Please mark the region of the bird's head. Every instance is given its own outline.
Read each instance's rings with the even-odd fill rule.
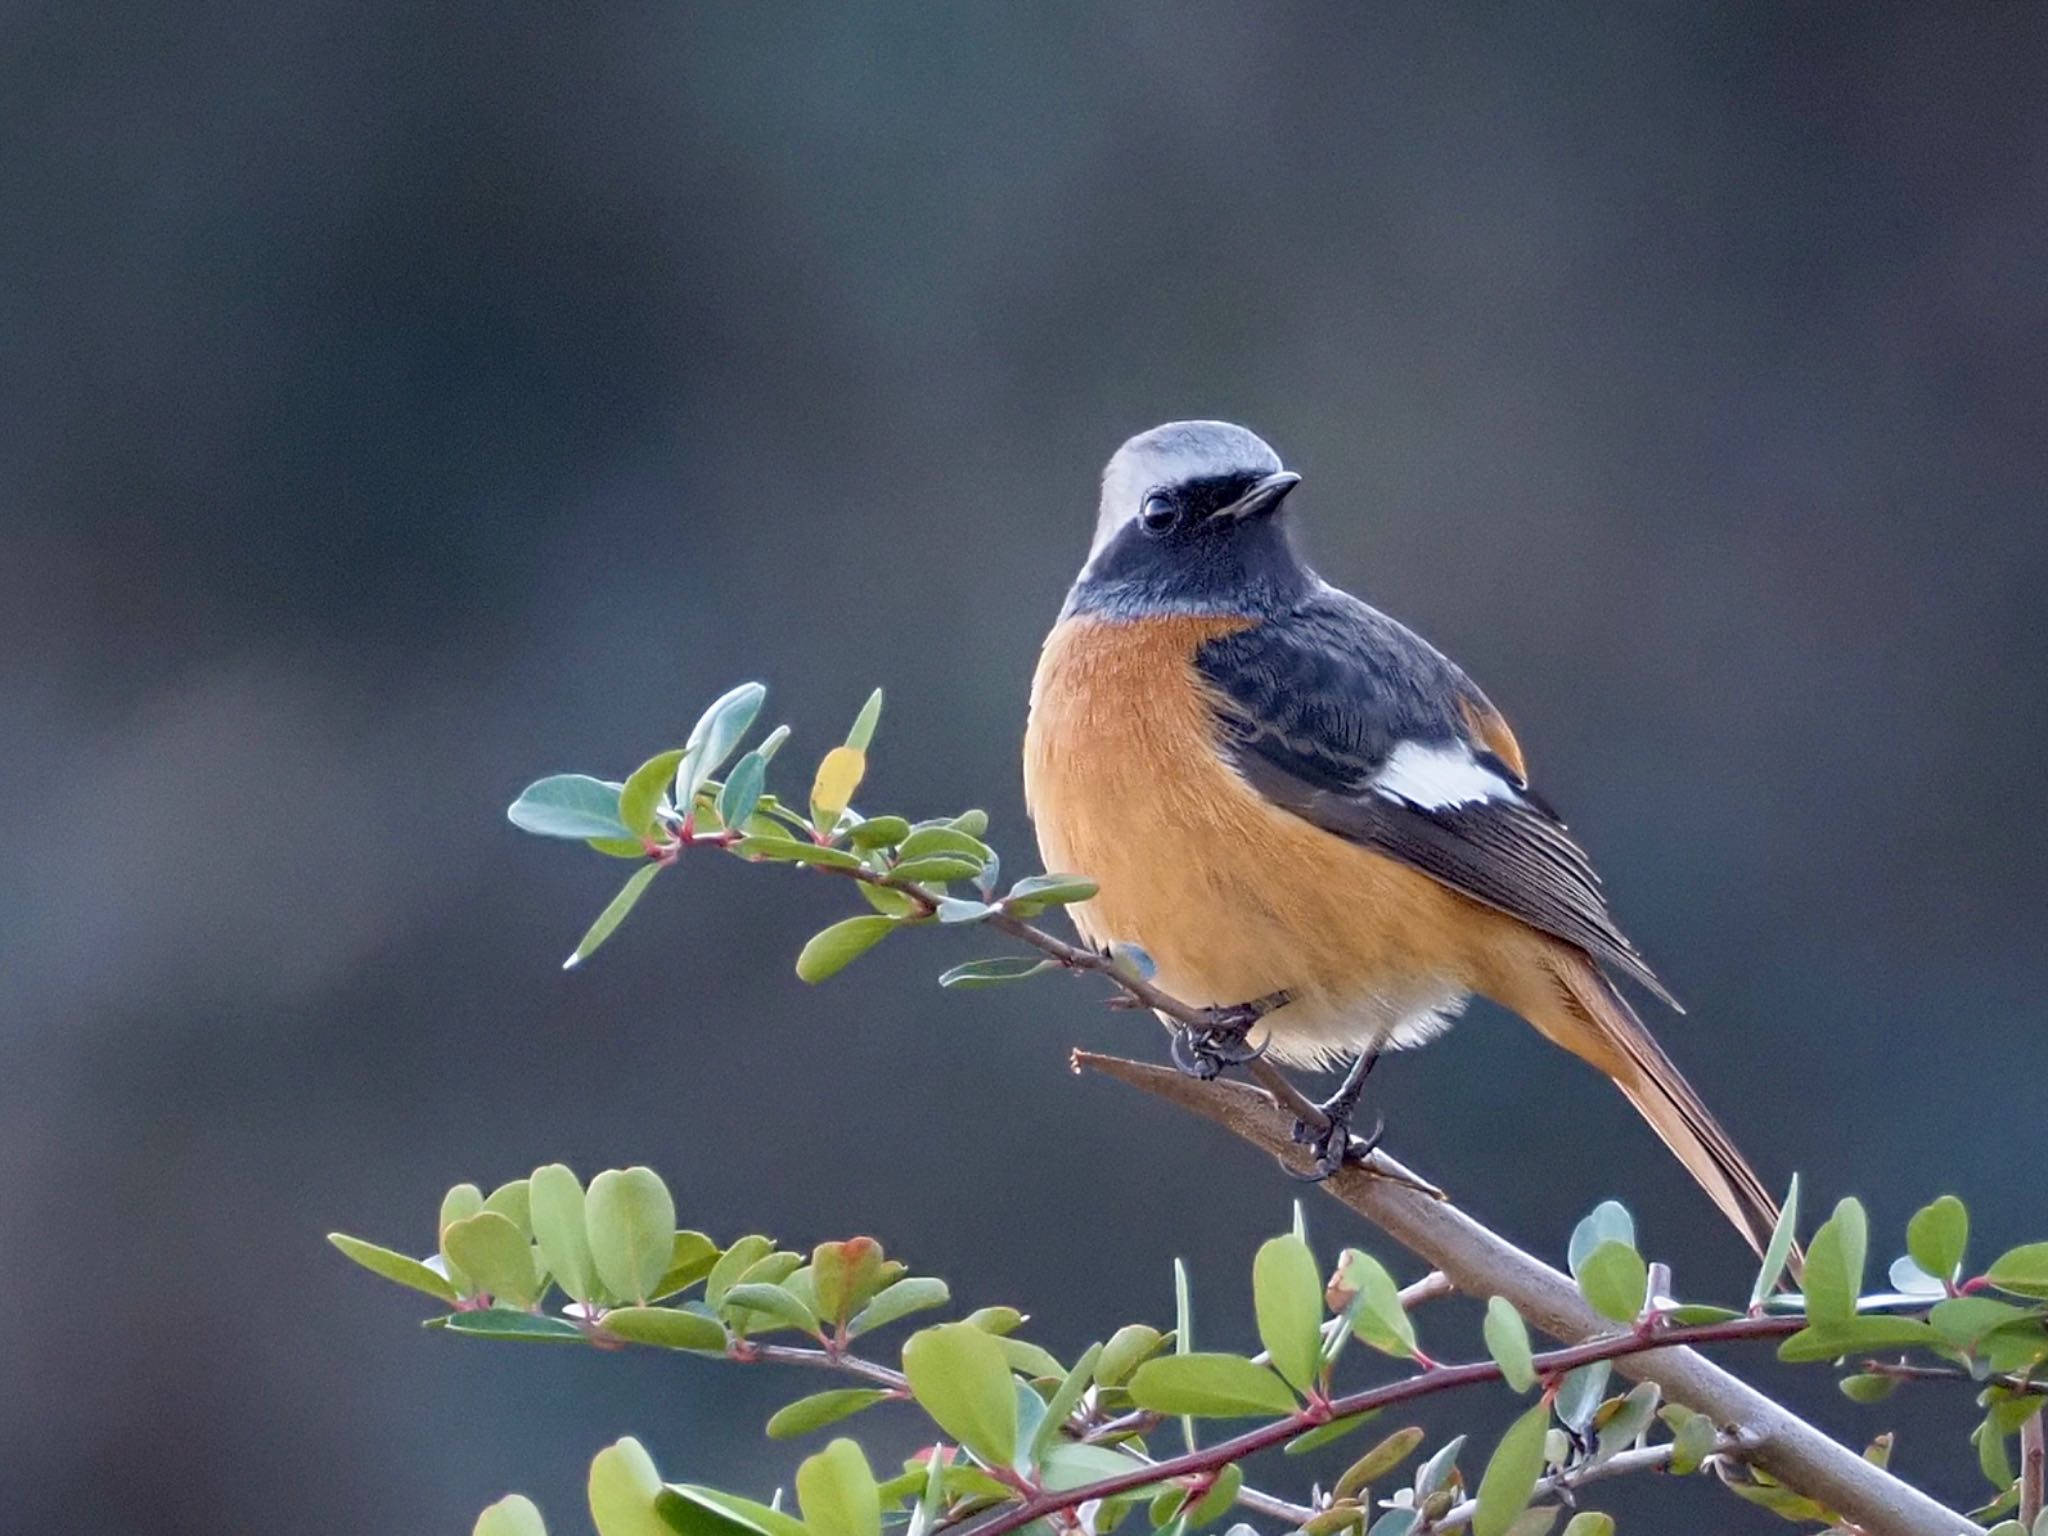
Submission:
[[[1090,557],[1068,606],[1095,610],[1209,612],[1287,597],[1310,577],[1295,555],[1278,513],[1301,476],[1285,469],[1271,446],[1244,427],[1218,421],[1185,421],[1159,426],[1129,439],[1108,462]]]

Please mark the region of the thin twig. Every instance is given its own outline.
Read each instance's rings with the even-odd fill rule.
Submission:
[[[1641,1471],[1661,1471],[1669,1466],[1677,1447],[1669,1442],[1620,1452],[1604,1460],[1565,1470],[1539,1480],[1531,1497],[1532,1504],[1571,1493],[1588,1484]],[[1469,1526],[1478,1510],[1476,1497],[1457,1504],[1428,1526],[1432,1535]],[[1709,1455],[1740,1458],[1741,1444],[1736,1437],[1724,1437]]]
[[[1040,1493],[969,1528],[966,1536],[1003,1536],[1036,1520],[1096,1499],[1112,1497],[1174,1478],[1210,1473],[1330,1423],[1457,1388],[1501,1379],[1501,1366],[1491,1360],[1439,1367],[1374,1388],[1312,1403],[1295,1412],[1231,1439],[1068,1491]],[[1536,1356],[1532,1364],[1539,1377],[1559,1376],[1585,1365],[1679,1346],[1784,1337],[1806,1326],[1800,1317],[1747,1317],[1687,1327],[1663,1326],[1611,1335]]]
[[[1656,1382],[1667,1399],[1707,1415],[1712,1423],[1743,1429],[1745,1459],[1787,1487],[1842,1515],[1875,1536],[1952,1536],[1974,1529],[1970,1520],[1827,1437],[1809,1423],[1692,1350],[1657,1348],[1616,1362],[1623,1375]],[[1532,1327],[1562,1341],[1590,1340],[1613,1328],[1588,1305],[1572,1279],[1505,1240],[1446,1201],[1428,1199],[1394,1181],[1346,1168],[1317,1187],[1375,1224],[1473,1297],[1503,1296]],[[1291,1143],[1291,1127],[1260,1092],[1228,1081],[1198,1082],[1170,1069],[1089,1053],[1078,1054],[1076,1067],[1109,1076],[1219,1124],[1255,1147],[1276,1153]],[[1393,1172],[1408,1172],[1389,1160]]]
[[[842,1351],[777,1344],[763,1344],[745,1340],[735,1342],[728,1352],[728,1357],[747,1364],[756,1361],[793,1364],[840,1371],[868,1380],[893,1391],[907,1393],[909,1389],[907,1378],[893,1369]]]
[[[1987,1384],[1995,1384],[2021,1395],[2048,1396],[2048,1381],[2014,1374],[1995,1374],[1979,1379],[1960,1367],[1920,1365],[1905,1362],[1867,1359],[1861,1363],[1863,1373],[1900,1380],[1927,1381],[1954,1381],[1981,1388]]]
[[[2029,1532],[2033,1531],[2044,1507],[2044,1485],[2048,1485],[2048,1443],[2044,1443],[2043,1414],[2036,1411],[2021,1425],[2020,1440],[2021,1463],[2019,1481],[2020,1495],[2017,1516],[2020,1522]]]

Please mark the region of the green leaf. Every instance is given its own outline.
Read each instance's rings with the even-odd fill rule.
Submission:
[[[1015,1307],[1004,1305],[995,1305],[980,1308],[971,1313],[965,1321],[987,1333],[1000,1336],[1011,1334],[1027,1320],[1026,1315]]]
[[[1279,1416],[1294,1412],[1298,1405],[1290,1387],[1271,1370],[1244,1357],[1218,1353],[1191,1353],[1155,1358],[1139,1366],[1128,1385],[1132,1400],[1140,1407],[1162,1413],[1203,1417]]]
[[[857,1337],[918,1311],[945,1305],[951,1299],[945,1281],[930,1277],[906,1277],[884,1288],[848,1322],[848,1337]]]
[[[1778,1351],[1779,1358],[1790,1363],[1837,1359],[1848,1354],[1918,1347],[1933,1347],[1941,1342],[1939,1335],[1925,1323],[1912,1318],[1880,1315],[1831,1317],[1812,1324],[1782,1341]]]
[[[1989,1297],[1967,1296],[1946,1300],[1935,1305],[1928,1315],[1928,1320],[1943,1337],[1960,1348],[1973,1349],[1982,1338],[1994,1330],[2026,1319],[2031,1315],[2027,1310]]]
[[[1574,1369],[1563,1378],[1554,1400],[1555,1411],[1560,1422],[1581,1433],[1587,1428],[1602,1399],[1611,1371],[1610,1363],[1602,1359]]]
[[[1037,916],[1052,906],[1072,904],[1092,899],[1099,892],[1097,882],[1078,876],[1063,874],[1045,874],[1026,878],[1015,883],[1003,899],[1003,904],[1012,915],[1026,919]]]
[[[583,841],[591,839],[628,839],[631,834],[619,815],[621,787],[581,774],[563,774],[546,777],[528,786],[508,809],[508,818],[522,830],[537,835]]]
[[[599,948],[611,935],[638,902],[654,878],[665,867],[661,863],[649,862],[635,872],[591,925],[563,966],[564,970],[573,969]]]
[[[1376,1259],[1360,1250],[1350,1248],[1341,1258],[1335,1289],[1355,1296],[1351,1309],[1353,1333],[1372,1348],[1397,1357],[1412,1357],[1418,1344],[1413,1324],[1399,1298],[1399,1288],[1389,1273]]]
[[[1105,1344],[1095,1364],[1095,1381],[1101,1385],[1114,1387],[1124,1384],[1139,1365],[1156,1354],[1165,1342],[1165,1335],[1155,1328],[1142,1324],[1130,1324],[1118,1329]]]
[[[720,1251],[703,1233],[691,1230],[682,1230],[675,1233],[668,1265],[656,1293],[650,1300],[661,1300],[682,1291],[699,1280],[706,1278],[720,1256]]]
[[[1474,1536],[1503,1536],[1528,1504],[1544,1467],[1544,1440],[1549,1422],[1549,1407],[1540,1403],[1519,1416],[1502,1437],[1481,1478],[1472,1525]],[[1610,1246],[1634,1252],[1624,1244],[1607,1238],[1592,1251]]]
[[[895,919],[879,915],[864,915],[841,920],[813,936],[804,946],[796,963],[796,972],[805,982],[816,983],[828,978],[877,945],[898,925]]]
[[[599,1452],[590,1465],[587,1488],[590,1512],[600,1536],[674,1536],[656,1509],[655,1502],[663,1484],[651,1458],[638,1441],[628,1436]]]
[[[1244,1486],[1244,1474],[1239,1463],[1227,1463],[1219,1471],[1208,1489],[1184,1509],[1183,1516],[1187,1529],[1196,1529],[1214,1522],[1228,1512],[1234,1505]]]
[[[1992,1285],[2003,1291],[2036,1299],[2048,1299],[2048,1243],[2034,1243],[2013,1248],[2001,1255],[1987,1271],[1987,1278]]]
[[[498,1186],[485,1200],[483,1209],[503,1215],[518,1228],[522,1236],[530,1240],[533,1235],[530,1213],[530,1185],[527,1179],[514,1179]]]
[[[1568,1249],[1568,1267],[1575,1278],[1586,1258],[1604,1242],[1617,1242],[1632,1248],[1637,1246],[1633,1218],[1626,1208],[1617,1201],[1608,1200],[1600,1203],[1574,1229]]]
[[[672,1197],[662,1180],[649,1168],[636,1166],[625,1170],[609,1170],[594,1177],[585,1197],[586,1235],[598,1278],[613,1296],[643,1302],[658,1291],[674,1248],[675,1212]]]
[[[863,705],[846,739],[846,745],[864,753],[870,745],[881,713],[884,698],[883,689],[875,688]]]
[[[1631,1245],[1615,1240],[1604,1240],[1585,1255],[1577,1270],[1580,1289],[1588,1303],[1603,1316],[1615,1322],[1632,1322],[1642,1313],[1647,1285],[1647,1267],[1642,1257]]]
[[[850,870],[862,868],[859,858],[845,850],[783,836],[749,835],[735,844],[733,850],[738,855],[757,860],[800,863]]]
[[[1259,1336],[1276,1370],[1300,1392],[1311,1390],[1320,1374],[1323,1288],[1315,1260],[1304,1239],[1290,1233],[1267,1241],[1256,1253],[1253,1270],[1253,1295]]]
[[[1598,1431],[1598,1443],[1592,1461],[1596,1463],[1605,1461],[1629,1446],[1646,1430],[1655,1418],[1661,1395],[1660,1389],[1653,1382],[1637,1384],[1627,1395],[1595,1414],[1594,1424]]]
[[[1055,1440],[1046,1451],[1041,1469],[1042,1481],[1048,1489],[1058,1492],[1084,1487],[1109,1477],[1120,1476],[1133,1470],[1140,1464],[1122,1452],[1107,1446]],[[1127,1498],[1142,1497],[1142,1490],[1134,1490]]]
[[[935,915],[942,925],[955,925],[982,922],[995,915],[999,909],[984,902],[949,897],[938,902]]]
[[[905,860],[892,867],[890,874],[895,878],[906,882],[941,884],[950,881],[972,878],[982,867],[979,862],[956,855],[945,854]]]
[[[492,1338],[575,1343],[584,1341],[585,1335],[579,1328],[563,1319],[503,1308],[494,1307],[453,1313],[444,1318],[430,1320],[427,1325],[455,1334]]]
[[[1034,1379],[1048,1378],[1061,1379],[1066,1373],[1066,1367],[1052,1354],[1040,1346],[1015,1337],[1000,1337],[999,1342],[1012,1371]]]
[[[965,1448],[991,1466],[1008,1467],[1017,1451],[1017,1404],[1010,1369],[998,1339],[969,1323],[950,1323],[922,1330],[906,1340],[901,1358],[914,1397],[936,1423]]]
[[[1674,1474],[1684,1476],[1697,1471],[1714,1451],[1719,1443],[1719,1430],[1705,1414],[1692,1414],[1676,1427],[1673,1437],[1673,1458],[1669,1467]]]
[[[900,858],[910,860],[940,855],[960,858],[979,866],[986,863],[994,852],[978,838],[947,826],[928,825],[917,828],[906,835],[899,844]]]
[[[1026,956],[994,958],[967,962],[949,969],[939,977],[939,986],[950,988],[981,988],[1001,985],[1024,979],[1044,971],[1058,968],[1058,962],[1050,959],[1033,960]]]
[[[881,1244],[871,1237],[857,1237],[843,1241],[822,1243],[814,1249],[811,1265],[819,1315],[836,1325],[845,1322],[853,1312],[867,1303],[881,1287],[885,1272],[885,1256]]]
[[[911,824],[901,816],[886,815],[868,818],[852,827],[846,835],[853,847],[866,851],[881,848],[895,847],[911,834]]]
[[[749,1312],[762,1314],[778,1323],[816,1336],[820,1326],[817,1316],[801,1298],[780,1284],[742,1283],[734,1286],[728,1291],[721,1305],[733,1321],[736,1328],[743,1332],[761,1331],[761,1324],[743,1315]]]
[[[1390,1433],[1359,1457],[1338,1479],[1333,1490],[1334,1497],[1341,1499],[1358,1497],[1373,1483],[1392,1472],[1411,1456],[1425,1438],[1425,1431],[1417,1426],[1408,1426]]]
[[[716,805],[720,821],[729,828],[743,825],[754,812],[763,794],[768,759],[759,748],[742,756],[721,786]]]
[[[1843,1394],[1854,1402],[1867,1405],[1878,1403],[1888,1398],[1897,1390],[1898,1378],[1879,1374],[1857,1373],[1843,1378],[1838,1385]]]
[[[1495,1296],[1489,1299],[1483,1327],[1484,1337],[1489,1353],[1501,1369],[1504,1380],[1516,1392],[1528,1392],[1536,1382],[1531,1343],[1525,1323],[1512,1304],[1502,1297]]]
[[[708,1273],[705,1284],[705,1301],[715,1307],[722,1302],[727,1291],[740,1280],[756,1264],[775,1250],[773,1240],[758,1234],[752,1234],[736,1240],[716,1262]]]
[[[596,1292],[596,1277],[586,1234],[583,1187],[572,1171],[561,1163],[536,1168],[529,1181],[529,1213],[535,1239],[539,1245],[542,1262],[562,1291],[577,1301],[590,1301]]]
[[[716,773],[752,725],[765,698],[765,688],[757,683],[745,683],[728,692],[710,705],[693,728],[687,740],[685,754],[676,772],[675,803],[686,811],[694,805],[699,788]]]
[[[631,835],[644,840],[655,833],[657,812],[664,802],[684,753],[684,749],[675,749],[657,754],[640,765],[627,778],[618,796],[618,816]]]
[[[1593,1511],[1583,1511],[1573,1516],[1560,1536],[1613,1536],[1616,1528],[1614,1519],[1603,1512]]]
[[[796,1475],[797,1498],[806,1525],[814,1536],[881,1536],[881,1510],[879,1494],[873,1474],[859,1444],[841,1437],[801,1463]]]
[[[1287,1441],[1283,1448],[1285,1455],[1296,1456],[1311,1453],[1367,1425],[1378,1417],[1380,1410],[1370,1410],[1365,1412],[1336,1419]]]
[[[611,1309],[603,1315],[603,1328],[607,1333],[631,1343],[707,1354],[724,1355],[728,1342],[724,1328],[715,1320],[685,1309],[650,1306],[626,1306]]]
[[[1938,1280],[1951,1282],[1958,1273],[1966,1249],[1969,1227],[1967,1210],[1962,1201],[1953,1195],[1944,1195],[1919,1210],[1909,1221],[1907,1231],[1908,1252],[1922,1271]]]
[[[532,1246],[516,1225],[504,1215],[487,1210],[451,1224],[443,1235],[443,1246],[449,1257],[480,1291],[523,1308],[532,1306],[541,1291],[541,1278],[536,1268]]]
[[[792,1439],[841,1421],[875,1404],[889,1399],[892,1394],[885,1390],[873,1388],[849,1388],[825,1391],[796,1400],[776,1412],[767,1422],[766,1433],[772,1439]]]
[[[1777,1221],[1767,1245],[1763,1261],[1752,1289],[1750,1305],[1753,1309],[1761,1306],[1776,1289],[1785,1271],[1794,1241],[1798,1219],[1800,1191],[1799,1179],[1796,1173],[1792,1178]]]
[[[1837,1321],[1853,1315],[1861,1287],[1867,1244],[1867,1221],[1861,1204],[1851,1196],[1838,1203],[1834,1213],[1815,1235],[1809,1250],[1803,1278],[1809,1320],[1817,1323]]]
[[[1972,1431],[1970,1438],[1977,1451],[1980,1470],[1993,1488],[2002,1490],[2013,1484],[2015,1476],[2006,1443],[2007,1436],[2000,1432],[1996,1420],[1989,1416]]]
[[[740,1497],[696,1485],[670,1484],[656,1497],[655,1506],[671,1532],[683,1536],[809,1536],[802,1522],[780,1511]]]
[[[536,1505],[524,1495],[510,1494],[483,1510],[474,1525],[472,1536],[546,1536],[545,1524]]]
[[[382,1277],[426,1294],[451,1307],[458,1303],[458,1294],[447,1278],[423,1262],[392,1250],[338,1232],[328,1234],[328,1241],[354,1262]]]
[[[1099,1343],[1088,1346],[1048,1400],[1043,1418],[1029,1448],[1029,1459],[1033,1461],[1040,1459],[1079,1404],[1093,1381],[1104,1346]]]

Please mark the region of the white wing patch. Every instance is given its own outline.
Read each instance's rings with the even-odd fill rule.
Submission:
[[[1411,740],[1400,743],[1371,782],[1372,789],[1387,798],[1403,801],[1420,809],[1433,810],[1488,801],[1518,801],[1515,789],[1494,770],[1478,761],[1462,742],[1425,743]]]

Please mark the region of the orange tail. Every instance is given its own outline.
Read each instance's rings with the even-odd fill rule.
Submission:
[[[1548,951],[1541,961],[1553,984],[1535,999],[1517,999],[1518,1009],[1540,1032],[1611,1078],[1755,1251],[1761,1255],[1779,1218],[1779,1206],[1711,1113],[1624,1000],[1587,957],[1561,948]]]

